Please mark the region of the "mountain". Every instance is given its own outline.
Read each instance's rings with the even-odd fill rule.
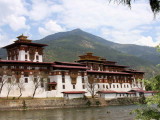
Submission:
[[[125,65],[127,65],[137,69],[142,70],[147,72],[147,75],[152,75],[152,71],[154,71],[154,73],[158,73],[159,71],[155,66],[160,60],[159,53],[157,53],[155,48],[151,47],[142,46],[134,45],[120,44],[109,41],[106,40],[102,38],[83,31],[79,29],[76,29],[71,31],[65,32],[61,32],[47,36],[39,40],[34,41],[34,42],[47,44],[49,45],[45,50],[45,61],[73,61],[77,60],[79,55],[85,54],[87,52],[93,52],[95,55],[107,58],[107,60],[116,61],[120,64]],[[0,49],[0,53],[5,53],[3,52]]]
[[[160,62],[160,53],[157,52],[156,48],[144,46],[135,45],[131,44],[115,44],[111,47],[113,48],[124,53],[130,54],[138,57],[145,60],[149,61],[155,65],[159,64]]]

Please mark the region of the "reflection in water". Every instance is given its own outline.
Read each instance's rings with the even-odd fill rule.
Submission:
[[[135,109],[139,106],[133,105],[129,105],[131,106],[118,106],[100,107],[80,108],[64,108],[49,110],[39,110],[21,111],[1,111],[0,114],[0,120],[131,120],[135,117],[134,116],[129,114],[131,110]]]

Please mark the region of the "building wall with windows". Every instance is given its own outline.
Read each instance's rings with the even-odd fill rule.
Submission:
[[[136,88],[145,90],[143,83],[138,81],[138,79],[143,79],[144,72],[131,69],[127,66],[119,65],[115,63],[117,62],[107,60],[98,56],[94,56],[93,53],[88,53],[84,55],[78,56],[81,58],[74,63],[70,62],[43,62],[43,51],[45,44],[32,43],[32,40],[28,40],[26,36],[21,35],[17,37],[18,39],[14,43],[4,47],[7,51],[8,55],[8,60],[0,60],[0,85],[2,88],[0,96],[2,97],[6,97],[9,90],[9,97],[18,97],[22,91],[22,97],[32,97],[34,90],[35,86],[37,86],[35,97],[43,97],[41,98],[50,97],[63,97],[70,96],[70,98],[81,96],[91,96],[90,90],[93,89],[95,94],[101,91],[122,91],[126,92]],[[94,84],[94,88],[89,88],[91,84]],[[111,94],[105,95],[109,97]],[[114,95],[111,96],[114,97]]]

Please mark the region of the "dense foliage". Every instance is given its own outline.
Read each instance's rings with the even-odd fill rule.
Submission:
[[[144,80],[144,81],[146,85],[146,86],[150,86],[151,90],[155,91],[156,92],[155,95],[150,97],[146,98],[146,101],[147,105],[141,109],[136,109],[134,112],[137,114],[136,119],[147,120],[152,120],[150,119],[159,120],[160,118],[160,75],[157,76],[149,80]]]

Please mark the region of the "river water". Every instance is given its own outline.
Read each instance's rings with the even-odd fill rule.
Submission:
[[[116,106],[98,107],[79,108],[62,108],[46,110],[39,110],[21,111],[0,111],[0,120],[133,120],[134,116],[129,114],[130,112],[131,111],[139,107],[136,105],[130,105],[128,106]]]

